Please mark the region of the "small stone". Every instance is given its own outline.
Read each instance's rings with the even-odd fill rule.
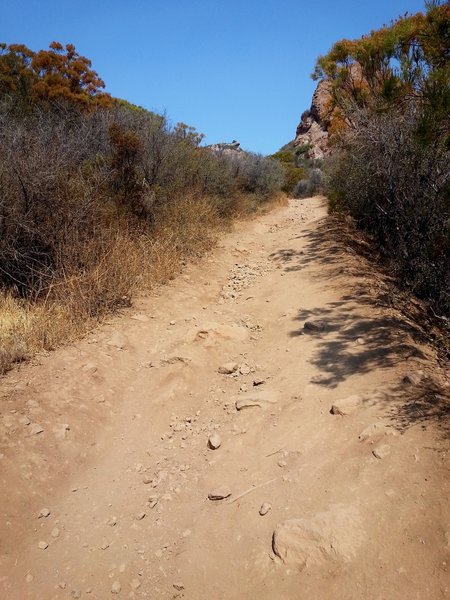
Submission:
[[[41,425],[36,423],[32,423],[29,427],[28,431],[30,436],[32,435],[36,435],[41,433],[45,430],[44,429]]]
[[[92,362],[88,362],[82,366],[82,370],[88,373],[94,374],[98,369],[97,365],[96,364]]]
[[[253,386],[257,387],[258,386],[263,385],[265,383],[265,379],[259,378],[258,378],[253,381]]]
[[[146,514],[143,510],[135,515],[135,519],[138,520],[143,520],[146,516]]]
[[[51,513],[51,512],[48,508],[44,508],[42,509],[41,509],[38,515],[38,518],[44,518],[48,517]]]
[[[133,590],[136,590],[140,588],[141,584],[141,582],[136,578],[135,578],[131,580],[130,585]]]
[[[169,324],[172,326],[173,326],[177,323],[173,320],[171,320]]]
[[[66,589],[67,585],[65,582],[59,582],[58,585],[59,588],[62,589]]]
[[[48,547],[48,543],[45,541],[40,541],[38,544],[38,548],[42,550],[46,550]]]
[[[120,582],[116,581],[112,583],[111,592],[113,594],[119,594],[121,591],[121,586]]]
[[[209,492],[208,496],[209,500],[215,501],[217,500],[221,500],[227,498],[232,495],[231,494],[231,489],[226,486],[222,486],[210,492]]]
[[[100,549],[105,550],[110,546],[109,542],[106,540],[104,540],[100,546]]]
[[[324,331],[325,327],[325,323],[326,322],[318,320],[320,321],[306,321],[304,324],[304,330],[310,332],[319,332]]]
[[[185,588],[184,584],[180,582],[175,582],[177,583],[173,583],[173,587],[178,591],[181,591],[185,589]]]
[[[30,573],[28,573],[25,578],[25,579],[27,583],[31,583],[34,579],[34,576]]]
[[[384,434],[386,429],[385,425],[379,422],[375,422],[367,427],[359,434],[358,438],[361,442],[372,438],[378,436],[378,437]]]
[[[208,443],[209,448],[214,450],[219,448],[221,446],[222,442],[221,437],[216,433],[214,433],[209,436]]]
[[[185,538],[189,537],[191,534],[191,530],[188,529],[183,532],[182,537]]]
[[[145,484],[149,484],[152,483],[153,479],[153,478],[149,476],[145,476],[143,479],[143,483]]]
[[[357,395],[351,395],[349,397],[335,401],[332,405],[330,410],[331,414],[344,416],[351,413],[361,406],[363,401],[361,397]]]
[[[125,335],[120,332],[116,331],[114,331],[107,343],[107,345],[110,346],[115,347],[121,350],[125,350],[128,344],[128,340]]]
[[[60,531],[58,527],[54,527],[51,532],[51,536],[54,538],[58,538],[60,534]]]
[[[272,507],[271,504],[264,502],[261,506],[259,510],[259,514],[262,516],[264,516],[270,511]]]
[[[117,524],[118,518],[116,516],[112,516],[111,518],[107,520],[107,525],[113,527]]]
[[[390,446],[387,444],[383,444],[381,445],[376,447],[372,452],[373,455],[378,459],[383,459],[389,455],[390,453]]]
[[[227,362],[229,363],[225,363],[220,366],[219,365],[218,372],[221,374],[231,374],[238,370],[238,364],[233,362]]]
[[[412,385],[418,385],[423,380],[424,376],[424,374],[422,370],[417,370],[419,371],[410,371],[405,374],[403,378],[403,383],[409,384]]]
[[[149,504],[150,508],[154,508],[157,505],[158,501],[158,497],[156,496],[150,496],[148,502],[149,500]]]
[[[250,374],[251,370],[248,364],[243,364],[239,367],[239,371],[241,375],[246,375]]]
[[[58,424],[53,428],[53,432],[55,436],[55,438],[60,439],[65,439],[67,436],[67,432],[70,431],[70,426],[67,424]]]
[[[236,409],[240,411],[247,408],[260,407],[260,408],[267,405],[276,403],[276,399],[267,391],[261,391],[250,395],[246,395],[237,399],[235,403]]]
[[[81,598],[81,590],[77,589],[75,589],[71,591],[71,594],[72,598],[77,599]]]
[[[283,468],[287,466],[287,462],[283,460],[279,460],[277,464],[278,464],[279,467]]]

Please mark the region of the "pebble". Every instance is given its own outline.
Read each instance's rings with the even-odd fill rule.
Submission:
[[[185,587],[183,583],[179,582],[175,582],[174,584],[173,582],[173,586],[177,591],[181,591],[185,589]]]
[[[171,320],[169,324],[172,326],[173,326],[177,323],[173,320]]]
[[[360,396],[356,395],[351,395],[351,396],[335,401],[331,407],[330,414],[344,416],[349,414],[359,408],[362,404],[363,400]]]
[[[359,434],[358,438],[360,441],[364,441],[374,437],[382,435],[386,432],[386,428],[384,424],[380,422],[375,422],[367,427]]]
[[[279,460],[277,464],[278,464],[279,467],[283,468],[287,466],[287,462],[283,460]]]
[[[38,515],[38,519],[39,518],[45,517],[44,518],[48,517],[51,513],[51,512],[48,508],[44,508],[42,509],[41,509]]]
[[[28,573],[25,578],[25,579],[27,583],[31,583],[34,579],[34,576],[30,573]]]
[[[41,433],[45,430],[44,429],[41,425],[37,423],[34,423],[29,426],[29,435],[36,435]]]
[[[231,374],[238,370],[238,364],[233,362],[229,362],[223,364],[219,366],[218,371],[221,374]]]
[[[38,544],[38,548],[42,550],[44,550],[48,548],[48,543],[45,541],[40,541]]]
[[[405,374],[403,378],[403,383],[409,384],[412,385],[417,385],[423,380],[424,376],[424,374],[422,370],[417,370],[419,371],[410,371]]]
[[[72,598],[77,599],[81,598],[81,590],[77,589],[75,589],[71,591],[71,594]]]
[[[149,499],[148,498],[150,508],[154,508],[157,505],[158,501],[158,497],[156,496],[150,496]]]
[[[111,593],[114,594],[119,594],[121,591],[121,586],[120,582],[116,581],[112,583],[111,589]]]
[[[221,446],[222,442],[221,437],[216,433],[214,433],[209,436],[208,443],[209,448],[214,450],[219,448]]]
[[[259,510],[259,514],[262,516],[266,515],[271,509],[272,507],[270,503],[268,503],[264,502],[261,506]]]
[[[116,331],[111,335],[111,338],[107,341],[107,345],[110,346],[115,347],[122,350],[126,349],[126,348],[128,344],[128,340],[125,335],[120,332]]]
[[[382,459],[386,457],[390,454],[390,446],[387,444],[383,444],[373,449],[372,454],[378,459]]]
[[[136,578],[135,578],[131,580],[130,585],[133,590],[137,590],[141,586],[141,582]]]
[[[311,332],[319,332],[324,330],[325,328],[325,322],[323,321],[317,320],[319,321],[306,321],[304,324],[304,330]]]
[[[138,520],[143,520],[146,516],[146,514],[143,510],[135,515],[135,519]]]
[[[208,496],[209,500],[215,501],[217,500],[221,500],[227,498],[232,495],[231,494],[231,489],[226,486],[222,486],[216,489],[209,492]]]
[[[265,379],[259,378],[258,378],[253,381],[253,386],[257,387],[258,386],[263,385],[265,383]]]
[[[116,525],[118,520],[119,519],[115,516],[114,516],[107,520],[107,525],[108,525],[112,527]]]
[[[106,540],[104,540],[100,546],[100,549],[105,550],[110,546],[109,542]]]
[[[51,536],[54,538],[58,538],[60,534],[60,531],[58,527],[54,527],[51,532]]]
[[[239,371],[241,375],[246,375],[250,374],[251,370],[250,366],[246,364],[242,364],[239,368]]]

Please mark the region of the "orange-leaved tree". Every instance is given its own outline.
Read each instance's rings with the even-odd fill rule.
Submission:
[[[104,92],[105,84],[95,71],[91,67],[91,61],[85,57],[78,54],[72,44],[63,45],[58,42],[52,42],[48,50],[33,51],[22,44],[0,44],[0,97],[8,95],[29,103],[66,101],[86,108],[101,105],[108,106],[112,103],[110,95]]]

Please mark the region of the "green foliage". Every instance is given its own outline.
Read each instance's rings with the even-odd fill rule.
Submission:
[[[339,114],[340,125],[335,143],[336,154],[332,162],[329,180],[330,205],[333,210],[351,213],[358,225],[369,233],[401,281],[420,296],[436,303],[440,310],[449,313],[450,255],[450,175],[448,167],[450,163],[450,4],[435,1],[427,3],[427,13],[406,16],[358,40],[337,42],[327,55],[318,59],[314,76],[332,81],[335,116]]]

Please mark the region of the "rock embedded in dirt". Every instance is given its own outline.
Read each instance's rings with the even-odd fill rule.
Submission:
[[[260,407],[260,408],[268,405],[276,403],[276,400],[270,392],[266,391],[265,392],[261,391],[250,395],[246,395],[237,399],[235,403],[236,409],[240,411],[247,408]]]
[[[351,396],[335,401],[332,405],[330,410],[331,414],[344,416],[349,414],[353,412],[361,406],[363,402],[362,398],[358,395],[351,395]]]
[[[116,332],[113,332],[109,340],[106,342],[108,346],[114,347],[121,350],[125,350],[127,348],[128,344],[128,340],[126,336],[122,333],[118,331],[114,331]]]
[[[386,433],[386,427],[383,423],[379,422],[374,422],[368,426],[359,434],[358,438],[360,441],[364,441],[378,437],[380,437]]]
[[[270,511],[272,507],[270,503],[268,503],[264,502],[261,506],[259,510],[259,514],[262,516],[264,516]]]
[[[229,497],[232,493],[230,488],[224,485],[217,488],[209,492],[208,497],[209,500],[214,501],[225,499]]]
[[[221,374],[231,374],[238,370],[238,364],[234,362],[229,362],[223,364],[219,366],[218,371]]]
[[[146,516],[146,515],[145,511],[140,511],[142,512],[138,512],[135,516],[135,520],[139,520],[137,521],[143,520]]]
[[[38,544],[38,548],[42,550],[46,550],[48,547],[49,546],[47,542],[45,541],[40,541]]]
[[[362,521],[357,508],[340,505],[334,505],[326,512],[318,513],[309,519],[303,518],[286,520],[277,525],[273,535],[272,544],[274,553],[286,564],[294,566],[301,570],[305,568],[320,564],[327,560],[332,561],[349,562],[353,560],[357,554],[358,549],[365,540],[365,533],[362,528]]]
[[[173,586],[177,591],[181,591],[185,589],[185,587],[183,583],[179,582],[175,582],[174,584],[173,582]]]
[[[372,454],[378,459],[382,459],[388,456],[390,453],[391,447],[387,444],[383,444],[379,446],[377,446],[374,450],[373,448]]]
[[[111,593],[114,594],[120,594],[122,588],[120,582],[116,581],[112,583],[111,589]]]
[[[140,589],[141,583],[137,578],[133,578],[130,583],[130,587],[134,590]]]
[[[326,323],[324,321],[318,320],[316,321],[307,321],[305,322],[303,327],[305,331],[309,332],[313,332],[315,333],[324,331],[326,327]]]
[[[31,583],[34,579],[34,576],[30,573],[28,573],[25,578],[25,579],[27,583]]]
[[[239,373],[242,375],[248,375],[250,374],[251,370],[250,366],[246,364],[242,364],[239,368]]]
[[[50,516],[51,512],[48,508],[42,508],[39,513],[38,516],[38,518],[45,518],[49,516]]]
[[[402,381],[406,384],[413,385],[417,385],[421,383],[423,381],[424,377],[424,373],[421,369],[416,371],[410,371],[405,374]]]
[[[253,386],[256,387],[257,387],[264,384],[265,383],[265,379],[261,378],[256,378],[253,382]]]
[[[30,436],[39,434],[43,432],[45,430],[44,429],[40,424],[36,423],[32,423],[29,427],[28,432]]]
[[[221,438],[218,433],[214,433],[209,436],[208,442],[208,446],[209,448],[214,450],[219,448],[222,444],[222,442]]]
[[[51,536],[54,538],[58,538],[60,534],[60,531],[58,527],[54,527],[51,532]]]

